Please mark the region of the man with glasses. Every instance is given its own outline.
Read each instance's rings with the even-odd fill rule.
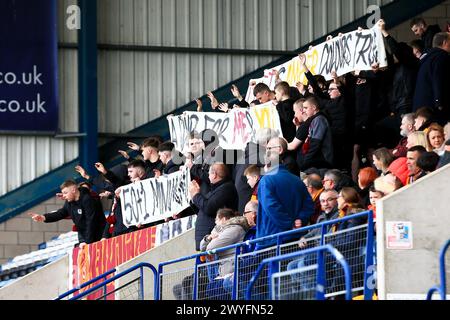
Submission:
[[[320,198],[320,202],[322,210],[321,214],[317,220],[317,224],[332,220],[337,219],[339,214],[338,206],[338,202],[337,200],[339,196],[338,192],[334,190],[326,190],[321,193]],[[300,239],[299,244],[299,248],[306,248],[308,243],[308,239],[318,236],[320,236],[321,232],[321,228],[318,227],[308,232],[305,236]]]
[[[250,228],[246,233],[244,237],[243,242],[253,240],[256,236],[256,225],[257,217],[258,205],[258,201],[252,200],[247,203],[244,210],[244,217],[245,217]],[[254,244],[250,245],[249,245],[242,247],[242,253],[245,253],[253,251],[255,246]]]
[[[304,184],[297,175],[290,174],[285,165],[280,164],[279,153],[280,144],[276,144],[277,139],[270,140],[267,147],[266,160],[267,174],[261,178],[258,189],[258,208],[257,231],[257,238],[259,238],[285,231],[292,230],[296,220],[300,219],[302,225],[307,225],[310,217],[313,213],[313,202]],[[266,240],[257,244],[258,249],[269,247],[277,243],[277,239]],[[284,240],[289,241],[293,238]]]
[[[288,144],[285,138],[279,137],[274,138],[270,139],[267,145],[266,150],[266,156],[270,153],[274,153],[274,155],[277,155],[279,160],[281,164],[285,165],[289,172],[297,176],[299,173],[299,169],[295,158],[292,153],[288,151]]]
[[[328,94],[322,93],[315,78],[308,69],[306,65],[306,57],[303,53],[300,57],[300,60],[303,66],[308,72],[305,73],[309,83],[313,86],[318,103],[321,107],[321,111],[326,115],[330,122],[334,152],[334,156],[335,166],[340,169],[349,169],[352,155],[352,145],[349,141],[348,131],[349,123],[347,122],[348,114],[347,116],[348,103],[344,93],[344,87],[337,76],[335,72],[332,72],[333,82],[329,85]]]
[[[316,223],[320,223],[332,220],[337,218],[339,214],[337,199],[339,194],[334,190],[326,190],[321,193],[320,197],[320,201],[323,211]],[[297,284],[297,287],[294,286],[293,291],[294,296],[299,300],[299,293],[313,290],[316,284],[315,278],[312,277],[311,273],[305,272],[300,273],[292,273],[292,279],[293,283]],[[304,250],[308,247],[314,247],[319,245],[322,228],[318,227],[308,232],[306,235],[299,240],[299,247]],[[316,263],[316,259],[314,255],[305,255],[288,263],[287,268],[288,271],[297,269],[301,269]],[[327,232],[331,226],[327,226]],[[313,241],[312,238],[316,238]]]
[[[358,187],[349,176],[336,169],[332,169],[325,172],[324,178],[322,182],[325,190],[335,190],[338,192],[344,187],[352,187],[356,189],[358,188]]]

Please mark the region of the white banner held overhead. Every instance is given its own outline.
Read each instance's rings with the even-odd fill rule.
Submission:
[[[217,112],[185,112],[181,115],[167,117],[170,132],[171,140],[179,151],[185,152],[189,151],[188,140],[190,132],[194,131],[200,133],[206,129],[212,129],[219,135],[219,145],[224,149],[244,149],[249,141],[256,142],[256,132],[261,128],[271,128],[277,130],[281,134],[281,128],[279,116],[276,107],[270,102],[247,109],[245,108],[236,108],[227,113]]]
[[[152,178],[148,179],[121,187],[122,191],[120,195],[123,222],[126,227],[141,224],[145,224],[164,219],[180,212],[189,206],[190,197],[188,190],[188,186],[190,182],[190,171],[181,166],[180,171],[168,175],[164,175],[158,178]]]
[[[320,75],[324,76],[326,80],[332,80],[331,74],[333,70],[339,76],[358,70],[371,70],[374,63],[378,63],[380,68],[387,66],[387,60],[383,38],[380,28],[375,25],[373,28],[350,32],[324,42],[316,46],[305,52],[306,58],[306,65],[313,75]],[[246,101],[251,102],[254,97],[251,91],[254,87],[253,83],[266,83],[272,91],[275,85],[274,76],[275,71],[279,71],[279,76],[281,80],[289,83],[289,85],[294,86],[299,82],[306,84],[307,80],[299,58],[295,57],[289,61],[276,67],[264,71],[264,77],[259,79],[251,79],[246,97]]]

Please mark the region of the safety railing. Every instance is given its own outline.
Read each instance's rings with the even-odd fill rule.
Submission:
[[[78,291],[87,287],[101,280],[105,281],[109,275],[110,275],[116,272],[115,268],[108,271],[103,274],[92,279],[78,286],[77,286],[70,290],[57,297],[55,300],[61,300],[73,294]],[[106,290],[106,287],[103,289]],[[103,292],[106,293],[106,291]]]
[[[367,211],[342,218],[249,241],[161,263],[158,268],[159,284],[157,299],[182,299],[186,300],[221,299],[227,299],[238,300],[245,299],[245,290],[251,278],[261,262],[265,259],[314,247],[330,244],[337,248],[349,263],[353,276],[352,282],[354,291],[364,291],[364,299],[372,299],[374,285],[367,281],[374,271],[373,242],[373,215],[371,211]],[[330,265],[324,268],[330,272],[327,276],[331,280],[334,276],[333,286],[326,288],[326,296],[345,294],[345,284],[342,280],[343,276]],[[315,237],[306,240],[307,244],[303,249],[299,247],[298,242],[283,243],[288,239],[297,239],[314,229],[321,229]],[[367,220],[366,224],[338,231],[331,232],[333,226],[347,223],[355,219],[362,219]],[[269,293],[262,290],[266,285],[268,278],[262,275],[254,285],[257,289],[259,285],[261,290],[254,290],[259,293],[257,299],[268,299]],[[234,257],[221,258],[225,252],[234,249]],[[258,250],[246,253],[249,247],[255,245]],[[206,256],[214,256],[215,260],[204,262]],[[184,262],[185,268],[179,268],[175,266]],[[287,266],[286,262],[279,267],[284,270]],[[326,263],[332,264],[333,262],[327,259]],[[267,243],[276,245],[266,247]]]
[[[440,251],[439,259],[440,263],[440,285],[437,285],[433,287],[428,291],[426,299],[431,300],[434,293],[438,292],[441,298],[441,300],[446,300],[446,266],[445,261],[446,253],[448,249],[450,246],[450,238],[443,246]]]
[[[109,278],[106,278],[117,270],[115,268],[84,284],[77,289],[73,289],[62,295],[56,299],[59,300],[72,294],[81,288],[86,287],[101,279],[107,279],[102,282],[71,298],[68,300],[78,300],[97,293],[101,290],[102,294],[101,296],[96,298],[98,300],[105,299],[110,295],[120,293],[121,291],[128,290],[126,297],[122,292],[121,295],[122,301],[128,297],[131,297],[135,300],[143,300],[145,295],[144,288],[144,269],[149,269],[153,272],[154,280],[154,294],[157,292],[158,282],[157,270],[154,266],[148,263],[140,263]],[[107,285],[129,274],[135,270],[139,270],[139,276],[107,293]]]
[[[348,264],[340,252],[330,245],[325,245],[309,249],[265,259],[261,262],[258,268],[248,284],[246,291],[246,300],[252,300],[253,296],[252,291],[255,287],[256,282],[260,277],[267,265],[268,267],[268,291],[272,293],[270,297],[271,300],[277,300],[280,298],[292,298],[292,289],[296,289],[294,297],[298,299],[302,294],[304,299],[306,297],[312,298],[311,292],[315,291],[317,300],[325,300],[325,289],[327,286],[326,269],[327,267],[326,260],[330,260],[323,254],[327,252],[333,256],[335,261],[341,265],[344,273],[345,283],[345,296],[347,300],[351,300],[352,296],[351,289],[351,272]],[[297,265],[288,272],[280,272],[280,265],[282,261],[290,261]],[[282,288],[282,284],[281,279],[286,276],[290,278],[286,283],[294,283],[302,288],[301,289],[290,286]],[[305,262],[305,259],[311,256],[314,255],[316,259],[311,259],[315,262],[307,267],[297,267]]]

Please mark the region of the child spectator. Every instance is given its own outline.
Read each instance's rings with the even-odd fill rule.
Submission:
[[[359,194],[361,198],[362,204],[365,206],[369,205],[370,202],[369,197],[369,189],[372,187],[375,180],[378,176],[377,172],[374,168],[370,167],[365,167],[367,168],[363,168],[359,171],[358,178],[358,185],[360,189]]]
[[[250,200],[253,201],[257,201],[258,199],[257,195],[258,191],[258,187],[261,176],[261,168],[256,165],[250,165],[244,172],[244,176],[246,177],[248,185],[252,188],[252,195]]]
[[[280,124],[282,131],[283,137],[288,141],[292,141],[295,136],[295,125],[293,124],[294,114],[293,108],[294,102],[290,97],[290,88],[288,83],[283,81],[279,83],[275,86],[275,96],[277,103],[276,107],[279,115],[280,120]]]
[[[376,187],[372,186],[369,191],[369,195],[370,203],[368,206],[368,209],[373,211],[373,216],[374,222],[376,219],[376,201],[384,197],[384,193],[383,192],[376,189],[374,188]]]

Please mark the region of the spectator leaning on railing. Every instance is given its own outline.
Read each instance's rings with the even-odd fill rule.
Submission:
[[[93,199],[86,188],[79,188],[74,180],[67,180],[60,186],[62,195],[62,197],[65,201],[63,208],[53,212],[47,213],[42,215],[31,212],[28,213],[34,221],[49,223],[56,222],[69,216],[71,217],[77,229],[80,248],[84,247],[86,245],[100,240],[106,223],[105,217],[100,202]]]

